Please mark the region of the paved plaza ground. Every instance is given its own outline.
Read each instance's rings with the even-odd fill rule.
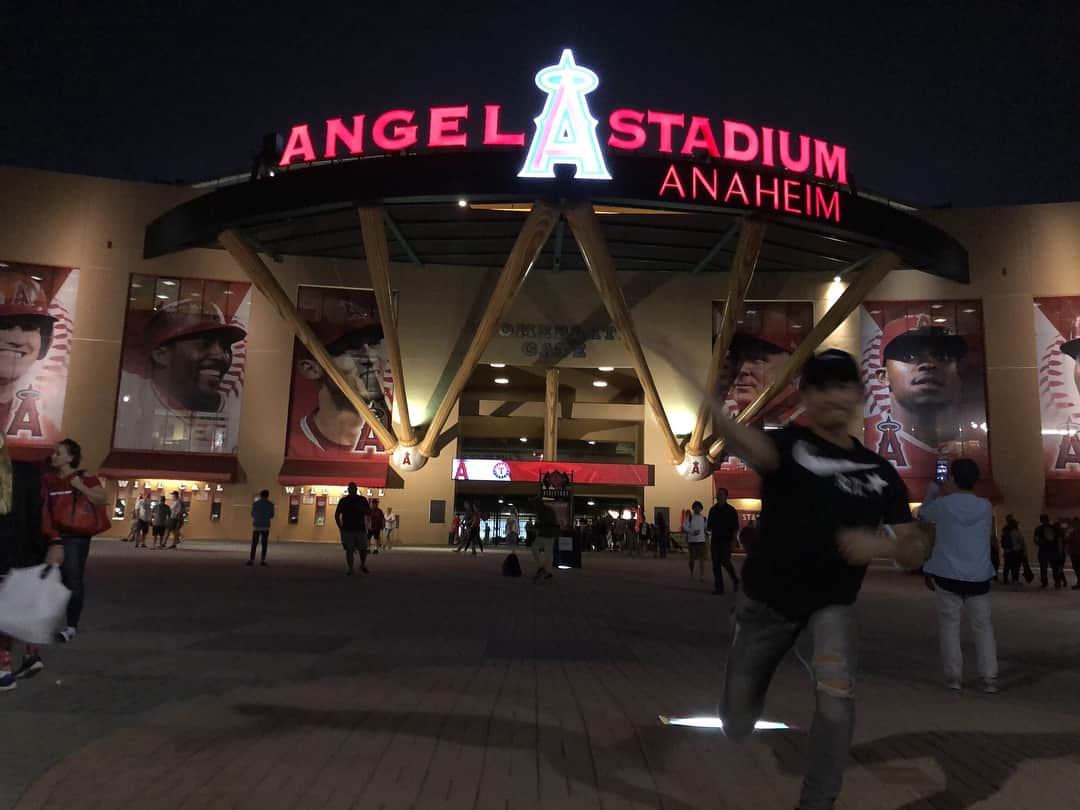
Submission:
[[[773,684],[765,718],[792,724],[792,731],[759,733],[750,744],[735,747],[717,731],[661,726],[656,716],[715,714],[732,600],[689,578],[684,557],[635,560],[612,554],[585,556],[585,567],[540,584],[499,576],[504,550],[466,558],[445,550],[398,550],[370,558],[371,576],[345,577],[337,546],[275,545],[267,568],[246,568],[241,546],[190,543],[178,551],[135,550],[117,541],[94,542],[84,627],[74,644],[46,650],[47,670],[0,697],[0,806],[28,809],[358,808],[482,808],[490,810],[600,808],[733,808],[789,810],[795,806],[814,693],[802,667],[790,657]],[[997,591],[994,604],[1005,692],[950,694],[940,683],[933,602],[920,580],[883,566],[872,569],[860,600],[861,648],[857,736],[840,806],[853,810],[944,808],[1080,808],[1080,591]]]

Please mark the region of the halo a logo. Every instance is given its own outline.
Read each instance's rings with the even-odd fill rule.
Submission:
[[[493,465],[492,474],[497,480],[510,480],[511,472],[509,465],[503,461],[498,461]]]

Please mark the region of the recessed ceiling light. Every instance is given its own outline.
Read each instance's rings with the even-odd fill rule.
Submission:
[[[161,283],[165,286],[175,286],[177,282],[173,280],[165,279],[167,280],[162,280]]]
[[[588,440],[588,444],[591,445],[596,445],[596,440]]]
[[[962,311],[967,314],[971,314],[976,312],[976,308],[966,308],[962,310]]]
[[[833,281],[835,283],[839,283],[841,282],[841,278],[839,275],[835,275],[837,276],[834,276]]]
[[[493,368],[499,369],[507,367],[505,363],[489,363],[490,367]]]
[[[594,380],[592,383],[593,386],[599,388],[604,388],[608,386],[608,382],[601,380]]]
[[[556,567],[560,570],[571,570],[571,566],[567,565],[559,565]]]
[[[504,500],[502,499],[498,499],[498,503],[503,504],[504,502]]]
[[[610,372],[614,371],[614,367],[610,366],[600,366],[599,368],[598,366],[598,371],[603,372]]]
[[[457,205],[462,208],[463,208],[467,207],[468,203],[465,199],[460,199],[457,201]]]
[[[505,385],[509,383],[509,379],[505,377],[497,377],[493,379],[496,384]]]
[[[528,438],[526,437],[521,437],[520,436],[519,441],[523,443],[527,443],[528,442]]]
[[[933,303],[935,304],[931,304],[931,309],[939,309],[943,308],[944,305],[940,303]]]
[[[591,500],[587,501],[587,506],[596,506],[595,501]]]
[[[939,317],[940,318],[934,318],[933,321],[935,323],[946,323],[948,319]]]
[[[161,294],[157,294],[156,297],[157,299],[166,300],[170,297],[167,295]]]
[[[40,282],[44,279],[40,276],[36,275],[31,275],[31,278],[35,281]]]

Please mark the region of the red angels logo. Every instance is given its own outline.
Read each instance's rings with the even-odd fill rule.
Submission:
[[[1080,436],[1074,433],[1069,435],[1064,436],[1059,446],[1057,457],[1054,467],[1057,470],[1065,470],[1069,464],[1080,465]]]
[[[902,444],[898,434],[901,427],[899,423],[889,420],[883,420],[876,425],[880,438],[877,449],[878,454],[898,468],[905,468],[909,466],[904,455]]]

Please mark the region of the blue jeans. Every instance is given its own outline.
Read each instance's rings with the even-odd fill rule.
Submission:
[[[831,605],[817,611],[806,620],[792,620],[739,592],[736,603],[733,638],[726,668],[724,690],[720,711],[726,735],[739,742],[749,737],[762,713],[769,684],[782,659],[795,644],[801,632],[808,627],[813,639],[813,655],[810,664],[816,688],[816,709],[808,740],[808,761],[799,804],[800,810],[830,810],[840,790],[854,730],[854,675],[856,668],[856,627],[853,605]]]
[[[65,586],[72,592],[67,608],[67,625],[77,628],[82,614],[85,595],[85,571],[90,548],[91,538],[86,536],[63,536],[64,560],[61,568],[62,580]]]

